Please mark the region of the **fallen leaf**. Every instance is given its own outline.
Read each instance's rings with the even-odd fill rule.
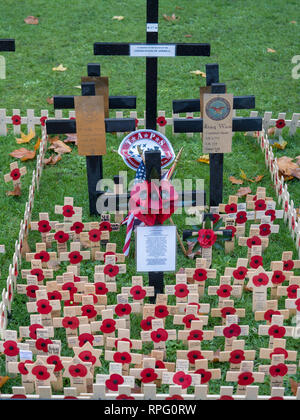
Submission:
[[[290,378],[289,381],[290,382],[291,390],[294,396],[296,396],[298,392],[298,389],[300,385],[300,383],[296,382],[294,379]]]
[[[52,70],[55,71],[63,72],[67,70],[67,68],[62,65],[64,64],[61,64],[57,67],[53,67]]]
[[[293,24],[297,24],[297,22],[296,21],[292,21],[289,23]]]
[[[267,133],[269,137],[270,136],[273,136],[276,130],[276,127],[273,127],[269,128]]]
[[[276,148],[280,150],[284,150],[286,147],[288,143],[286,141],[282,140],[278,142],[275,141],[272,145],[272,147]]]
[[[26,24],[37,25],[39,22],[38,18],[33,16],[28,16],[28,17],[24,19],[24,21]]]
[[[190,71],[191,75],[192,74],[198,75],[204,78],[206,78],[206,73],[199,70],[194,70],[196,71]]]
[[[38,138],[38,140],[35,145],[34,148],[35,152],[36,151],[39,149],[41,141],[41,138]]]
[[[56,140],[52,142],[51,141],[51,146],[48,148],[51,150],[55,150],[53,151],[59,154],[62,154],[69,153],[73,150],[61,140]]]
[[[120,21],[124,20],[124,16],[113,16],[113,18],[111,19]]]
[[[31,129],[29,133],[28,135],[27,133],[27,135],[22,132],[21,133],[21,138],[17,138],[16,141],[18,144],[29,143],[35,136],[35,134],[33,130]]]
[[[298,165],[300,165],[300,155],[295,158]]]
[[[35,151],[32,151],[26,148],[19,148],[21,149],[17,149],[10,153],[9,155],[15,158],[23,160],[27,160],[26,157],[31,156],[32,153],[34,153],[34,155],[33,157],[35,157]],[[31,160],[33,158],[31,157],[30,157]]]
[[[267,48],[267,52],[270,53],[276,53],[276,50],[275,50],[271,48]]]
[[[241,185],[243,184],[243,180],[238,179],[233,176],[230,176],[229,179],[230,182],[235,185]]]
[[[209,155],[207,154],[208,155],[203,155],[198,158],[197,161],[201,163],[209,164],[210,162]]]
[[[67,134],[67,136],[63,141],[66,143],[75,143],[73,144],[77,145],[77,134]]]
[[[251,190],[250,187],[242,187],[237,191],[236,195],[240,197],[247,196],[249,194],[251,194]]]
[[[20,196],[21,194],[21,189],[19,185],[17,185],[15,186],[13,191],[10,191],[6,192],[6,195],[9,196]]]
[[[175,9],[178,10],[184,10],[184,8],[179,6],[176,6]]]
[[[0,376],[0,389],[10,378],[9,376]]]
[[[54,101],[54,98],[52,97],[48,97],[46,101],[47,101],[48,104],[52,105]]]
[[[44,165],[54,165],[62,159],[61,155],[59,154],[52,154],[51,156],[43,161]]]
[[[174,22],[180,20],[180,17],[177,17],[173,12],[172,16],[169,16],[165,14],[164,13],[163,18],[167,21]]]
[[[300,179],[300,167],[299,167],[296,169],[292,170],[291,175],[292,176],[295,178]]]
[[[191,34],[187,34],[183,36],[186,38],[190,38],[193,36]]]
[[[260,182],[264,177],[264,175],[259,175],[255,177],[254,180],[256,183]]]
[[[33,151],[29,150],[28,150],[26,154],[19,160],[23,161],[21,162],[34,159],[36,155],[36,151],[34,149]]]
[[[245,180],[249,180],[248,179],[245,173],[241,168],[240,170],[241,174],[241,178]]]
[[[297,170],[300,168],[296,162],[293,162],[293,158],[291,158],[287,156],[283,156],[277,159],[277,163],[279,171],[279,175],[284,177],[285,179],[289,177],[294,177],[293,172],[297,174]]]

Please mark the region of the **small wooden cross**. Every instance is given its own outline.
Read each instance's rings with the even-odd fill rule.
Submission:
[[[224,351],[232,351],[233,340],[234,341],[239,337],[244,336],[248,336],[249,332],[249,325],[238,325],[238,319],[237,315],[226,315],[226,324],[223,326],[215,326],[214,331],[215,337],[225,337],[225,346]]]
[[[92,369],[92,362],[83,362],[80,358],[75,356],[71,361],[65,363],[65,369],[63,375],[64,378],[69,378],[71,386],[76,388],[78,394],[88,392],[88,381],[93,380]]]
[[[294,327],[286,326],[282,325],[284,320],[282,315],[272,315],[271,325],[259,325],[258,331],[258,335],[265,336],[269,336],[269,348],[273,348],[273,344],[274,340],[278,338],[278,339],[283,338],[292,337],[294,333]]]
[[[125,319],[126,323],[126,328],[130,328],[130,314],[133,313],[140,313],[142,309],[142,306],[140,302],[136,302],[128,303],[128,295],[126,294],[117,294],[116,299],[117,297],[117,304],[113,305],[107,305],[106,308],[108,310],[112,309],[117,317]]]
[[[64,307],[64,315],[67,316],[87,316],[89,324],[90,323],[96,321],[98,314],[99,316],[104,309],[105,309],[105,305],[95,305],[93,296],[89,295],[83,295],[82,298],[82,305],[79,305]]]
[[[278,301],[276,300],[267,300],[266,303],[266,310],[262,311],[256,311],[255,314],[255,320],[257,321],[261,321],[265,320],[267,324],[271,324],[272,316],[277,315],[282,315],[286,321],[290,316],[289,311],[284,309],[278,310]]]
[[[146,384],[153,383],[157,383],[157,381],[161,381],[162,379],[163,372],[167,372],[168,371],[165,367],[164,369],[156,368],[156,360],[155,358],[147,357],[145,356],[142,362],[142,366],[139,368],[131,368],[130,371],[130,375],[137,379],[141,380],[141,391],[143,392],[144,385]]]
[[[232,351],[221,351],[219,357],[219,362],[229,362],[230,366],[229,371],[236,371],[234,370],[240,371],[242,361],[255,361],[256,354],[256,350],[245,350],[245,340],[234,340],[232,344]]]
[[[58,221],[50,221],[50,218],[48,213],[39,213],[39,221],[31,221],[30,226],[31,231],[39,231],[41,234],[41,238],[42,242],[46,243],[48,249],[52,247],[52,243],[48,241],[47,243],[47,235],[53,230],[54,230]]]
[[[51,386],[54,391],[60,391],[64,390],[63,381],[63,373],[64,365],[72,360],[72,357],[61,356],[60,353],[56,354],[51,354],[50,352],[50,355],[45,356],[41,355],[37,355],[37,361],[42,361],[43,363],[50,364],[54,365],[54,373],[56,380],[57,381],[51,382]]]
[[[55,214],[62,215],[64,216],[64,221],[67,222],[73,222],[78,221],[78,216],[82,217],[82,208],[80,207],[74,207],[74,201],[73,197],[65,197],[64,199],[64,203],[61,207],[61,205],[56,205],[55,208]]]
[[[283,270],[286,271],[292,271],[300,268],[300,259],[297,260],[293,259],[293,252],[291,251],[285,251],[282,253],[282,257],[281,260],[283,263]]]
[[[238,319],[243,318],[246,316],[246,312],[245,308],[235,308],[234,305],[234,301],[229,299],[222,299],[222,301],[219,301],[219,305],[218,308],[212,308],[210,314],[212,318],[222,318],[223,325],[227,324],[226,323],[226,317],[229,315],[237,315]]]
[[[189,373],[188,368],[188,360],[181,360],[177,359],[176,364],[176,372],[163,372],[162,377],[162,384],[177,385],[181,387],[182,391],[186,390],[190,387],[194,387],[201,384],[201,375],[194,373]]]
[[[243,287],[240,285],[232,285],[231,287],[231,277],[227,276],[221,276],[219,285],[213,286],[209,286],[208,289],[208,295],[210,296],[214,296],[214,295],[219,297],[219,302],[222,302],[222,300],[227,299],[231,297],[237,298],[241,298],[243,291]]]
[[[38,282],[38,280],[37,276],[28,274],[30,275],[27,275],[27,283],[25,284],[18,284],[17,287],[17,293],[27,295],[29,301],[35,301],[36,299],[36,291],[39,290],[46,290],[46,286]]]
[[[87,282],[84,286],[84,290],[83,293],[87,295],[93,295],[95,303],[101,305],[107,305],[108,293],[115,293],[117,290],[117,286],[115,282],[105,282],[105,273],[95,273],[94,276],[94,283]],[[74,299],[77,303],[81,301],[81,295],[74,294]]]
[[[57,253],[55,252],[47,252],[46,243],[36,243],[36,252],[32,253],[26,253],[26,260],[27,262],[31,262],[33,260],[40,260],[42,263],[42,268],[46,269],[53,269],[57,268],[57,264],[58,262],[57,257]]]
[[[74,242],[70,244],[70,252],[62,252],[59,256],[59,261],[62,262],[66,261],[70,263],[71,265],[75,265],[79,267],[82,261],[90,260],[91,256],[91,252],[89,251],[85,251],[81,250],[81,246],[80,242]]]
[[[100,359],[101,353],[102,355],[102,350],[100,349],[96,349],[88,342],[86,342],[83,346],[79,347],[73,347],[73,352],[74,350],[75,357],[77,357],[84,362],[91,362],[92,364],[92,373],[94,377],[94,368],[97,367],[101,367],[102,365]]]
[[[270,376],[270,384],[271,388],[276,387],[282,387],[284,379],[287,375],[296,375],[297,371],[297,364],[285,364],[285,359],[284,355],[280,354],[273,354],[271,360],[271,365],[259,365],[259,372],[262,372]]]
[[[130,371],[130,375],[124,375],[122,371],[122,364],[118,363],[110,362],[109,367],[109,374],[96,374],[96,385],[105,385],[106,390],[110,395],[115,396],[124,394],[124,389],[128,388],[126,395],[130,395],[131,391],[135,386],[135,378]]]
[[[199,359],[195,361],[195,365],[194,370],[189,373],[194,373],[200,375],[201,379],[201,385],[206,385],[207,383],[207,388],[210,381],[211,380],[220,380],[221,378],[221,369],[217,368],[213,369],[209,369],[208,366],[208,360],[206,359]]]
[[[245,395],[247,386],[252,385],[254,383],[263,383],[266,375],[262,372],[253,372],[254,365],[254,361],[242,361],[239,371],[227,371],[226,376],[226,382],[237,382],[238,385],[237,390],[237,395]]]
[[[30,313],[39,313],[41,316],[42,326],[51,326],[53,321],[52,320],[53,313],[55,314],[61,310],[61,304],[60,300],[48,300],[47,292],[43,290],[36,290],[36,298],[37,298],[35,302],[27,302],[26,305],[27,311]]]
[[[235,285],[239,285],[244,286],[245,280],[247,276],[248,270],[247,265],[248,267],[248,259],[246,258],[238,258],[236,265],[236,267],[227,267],[225,268],[224,277],[228,276],[233,277],[233,284]]]
[[[126,321],[123,319],[118,319],[114,320],[114,313],[112,309],[106,310],[108,309],[104,309],[101,313],[102,321],[97,321],[91,322],[91,331],[92,333],[101,331],[104,342],[106,342],[107,337],[116,337],[115,332],[119,330],[117,329],[123,328],[121,329],[126,329]]]
[[[272,287],[272,281],[271,281],[273,273],[271,272],[266,272],[262,266],[260,266],[255,270],[248,271],[249,281],[246,288],[253,288],[252,301],[252,308],[253,312],[259,311],[263,311],[267,310],[267,290]]]
[[[128,287],[126,286],[121,288],[121,292],[122,294],[126,294],[130,297],[132,297],[133,301],[137,301],[143,303],[145,298],[148,297],[153,297],[154,295],[154,287],[152,286],[144,286],[143,281],[143,276],[132,276],[132,285]]]
[[[298,314],[299,317],[300,315],[300,289],[298,289],[297,292],[297,297],[294,299],[286,299],[285,302],[285,307],[289,310],[290,314]]]
[[[254,228],[251,225],[249,233],[249,237],[239,237],[238,242],[239,246],[247,246],[248,250],[248,259],[249,259],[254,256],[261,255],[264,250],[268,247],[269,243],[269,238],[267,237],[262,237],[260,236],[260,232],[258,228]]]
[[[54,374],[54,368],[55,368],[53,364],[48,364],[41,360],[37,360],[32,364],[26,364],[27,370],[29,371],[28,376],[28,380],[31,380],[34,384],[36,393],[37,392],[38,392],[39,387],[44,386],[51,386],[51,383],[56,381],[56,378]]]
[[[188,301],[188,295],[191,294],[198,294],[198,285],[196,284],[187,284],[187,275],[185,274],[176,274],[176,281],[175,285],[166,285],[165,288],[165,294],[171,296],[175,296],[176,298],[176,305],[180,303],[187,303]]]
[[[117,345],[118,341],[128,341],[130,344],[130,348],[134,350],[138,350],[141,351],[142,349],[142,340],[135,339],[131,339],[130,333],[130,329],[126,328],[118,328],[117,333],[117,338],[108,336],[106,339],[106,349],[110,349],[117,348]]]
[[[299,288],[300,290],[300,276],[291,276],[289,279],[289,284],[290,285],[286,286],[279,285],[277,289],[277,297],[286,296],[290,299],[295,299],[297,296],[297,292]]]
[[[141,331],[141,340],[144,342],[153,342],[154,350],[159,350],[164,352],[165,355],[166,349],[166,341],[177,340],[177,333],[175,329],[165,329],[164,323],[163,319],[152,319],[151,330],[145,331]]]
[[[95,254],[95,260],[99,261],[103,261],[106,262],[106,257],[109,257],[107,256],[112,255],[116,257],[116,262],[119,263],[124,263],[125,261],[125,255],[122,253],[116,253],[117,245],[116,243],[107,243],[106,245],[106,249],[104,252],[100,251],[97,251]]]
[[[109,239],[109,231],[103,231],[101,230],[98,222],[93,222],[89,223],[89,231],[87,232],[81,232],[80,235],[80,241],[81,245],[85,248],[90,248],[91,250],[91,254],[92,260],[95,260],[96,252],[100,252],[100,244],[104,241],[108,241]]]
[[[78,336],[74,336],[72,335],[67,336],[68,347],[72,348],[76,347],[80,347],[84,346],[85,343],[88,342],[94,347],[103,347],[104,343],[104,339],[103,335],[95,334],[92,333],[93,323],[92,321],[92,323],[80,324],[79,322],[78,331]],[[95,332],[100,331],[94,329],[93,331]]]
[[[53,317],[53,328],[64,328],[66,332],[67,337],[72,336],[77,336],[78,334],[78,330],[80,325],[87,325],[88,323],[88,317],[86,316],[73,316],[67,315],[69,316],[59,317]]]
[[[26,167],[19,168],[18,166],[18,162],[14,162],[10,164],[10,173],[4,175],[4,179],[5,183],[12,182],[13,182],[14,190],[19,189],[21,190],[21,177],[25,176],[27,172],[27,171]]]
[[[108,255],[105,259],[105,265],[99,265],[95,266],[95,274],[97,274],[104,273],[105,277],[105,282],[114,282],[116,281],[116,277],[120,274],[125,274],[126,272],[126,264],[117,264],[116,261],[116,256],[112,255]]]
[[[128,376],[130,364],[141,364],[142,362],[143,355],[138,353],[131,353],[130,348],[130,343],[128,342],[119,340],[117,344],[117,351],[105,350],[105,360],[112,362],[118,363],[122,364],[122,374]]]
[[[42,260],[38,259],[32,259],[31,262],[31,269],[22,269],[21,272],[22,279],[27,279],[27,276],[35,276],[37,280],[40,285],[44,284],[44,280],[54,279],[53,278],[53,269],[49,269],[45,268],[42,267]],[[16,285],[19,286],[23,286],[20,284]]]
[[[262,348],[261,346],[259,353],[259,358],[262,359],[266,359],[271,360],[273,355],[276,354],[284,355],[284,360],[292,362],[296,362],[298,353],[296,350],[290,350],[286,349],[287,340],[283,338],[274,338],[272,344],[273,345],[268,348]]]
[[[204,258],[196,258],[196,265],[195,269],[193,268],[185,268],[185,272],[187,276],[187,282],[190,283],[198,284],[198,290],[199,296],[203,296],[205,292],[205,283],[207,279],[215,279],[217,274],[217,273],[216,269],[210,269],[209,266],[209,262]]]

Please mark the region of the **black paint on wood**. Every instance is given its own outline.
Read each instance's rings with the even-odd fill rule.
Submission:
[[[110,96],[109,99],[109,109],[136,109],[136,97],[134,96]],[[53,100],[54,108],[55,109],[73,109],[75,108],[74,99],[75,96],[54,96]]]
[[[15,50],[15,40],[13,39],[0,39],[0,51],[5,52],[14,52]]]
[[[200,99],[188,99],[184,100],[173,100],[173,111],[175,114],[193,112],[200,112]],[[233,109],[251,109],[255,108],[255,96],[251,95],[246,96],[237,96],[233,98]]]
[[[101,68],[99,63],[89,63],[87,66],[87,72],[88,76],[93,77],[100,77],[101,75]]]
[[[259,117],[233,117],[233,131],[235,132],[258,131],[262,131],[262,119]],[[192,132],[199,133],[203,132],[203,118],[185,119],[178,119],[174,118],[174,133],[190,133]]]
[[[46,122],[47,134],[59,134],[76,133],[76,120],[69,119],[67,120],[47,120]],[[111,133],[116,132],[131,132],[135,130],[135,119],[131,118],[123,118],[117,119],[105,119],[105,123],[106,131]]]

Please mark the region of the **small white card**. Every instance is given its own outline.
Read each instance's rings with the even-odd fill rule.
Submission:
[[[130,44],[130,56],[135,57],[175,57],[176,55],[176,45],[172,44]]]

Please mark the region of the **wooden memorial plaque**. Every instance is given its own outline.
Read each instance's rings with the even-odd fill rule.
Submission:
[[[95,83],[95,92],[96,96],[103,96],[104,98],[104,104],[105,118],[109,118],[109,79],[108,77],[96,76],[84,76],[82,77],[81,78],[81,83],[91,82]]]
[[[106,141],[104,109],[104,97],[100,96],[79,96],[74,98],[76,117],[76,126],[78,141],[78,154],[84,156],[100,156],[106,154]]]
[[[232,128],[233,106],[233,94],[204,94],[203,99],[203,153],[230,153],[232,150]]]

